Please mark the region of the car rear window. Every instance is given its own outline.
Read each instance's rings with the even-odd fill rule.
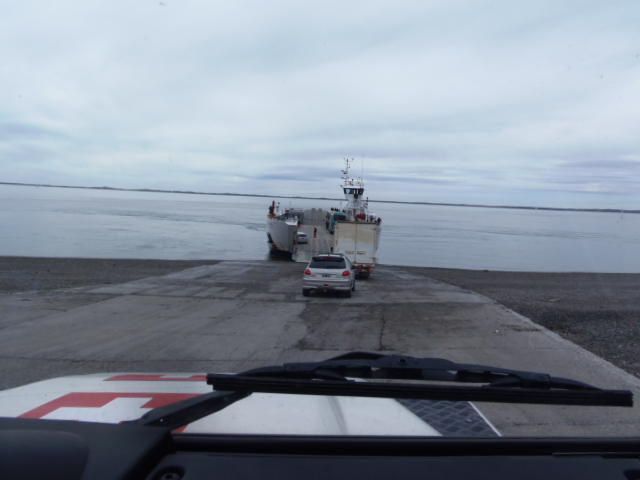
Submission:
[[[340,257],[313,257],[309,265],[309,268],[339,269],[346,269],[346,263],[344,259]]]

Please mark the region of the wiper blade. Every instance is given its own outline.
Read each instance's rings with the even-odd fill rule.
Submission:
[[[354,352],[319,362],[286,364],[279,366],[258,368],[237,374],[207,374],[207,381],[214,389],[250,393],[254,392],[387,398],[539,404],[602,406],[633,406],[633,393],[627,390],[605,390],[578,381],[532,372],[512,370],[482,365],[460,364],[437,358],[422,358],[361,352]],[[368,379],[401,380],[470,383],[484,384],[480,386],[452,386],[435,384],[362,382],[354,382],[351,378]]]
[[[540,404],[604,406],[633,406],[633,393],[627,390],[605,390],[580,382],[539,373],[468,364],[460,364],[437,358],[418,358],[362,352],[354,352],[320,362],[287,364],[250,370],[237,374],[207,374],[207,383],[213,386],[213,392],[154,409],[137,420],[125,422],[148,426],[159,426],[173,430],[219,411],[253,393],[271,393],[410,399]],[[452,386],[435,384],[363,382],[354,382],[351,378],[473,383],[484,384],[480,386]]]

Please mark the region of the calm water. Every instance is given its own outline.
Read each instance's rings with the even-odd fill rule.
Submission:
[[[0,185],[0,255],[76,257],[184,259],[267,259],[268,254],[265,231],[265,218],[271,199],[216,196],[26,187]],[[494,270],[533,271],[640,272],[640,215],[628,214],[584,213],[387,204],[372,203],[372,209],[382,217],[384,229],[378,256],[380,263],[386,264]],[[292,206],[308,208],[337,206],[335,202],[311,200],[291,200]],[[281,204],[289,205],[290,200],[284,199]]]

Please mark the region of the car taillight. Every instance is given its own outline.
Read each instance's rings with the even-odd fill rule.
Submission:
[[[308,269],[307,268],[304,272],[305,275],[310,275],[313,273]]]
[[[351,272],[349,271],[344,271],[342,275],[343,277],[346,276],[350,276]]]

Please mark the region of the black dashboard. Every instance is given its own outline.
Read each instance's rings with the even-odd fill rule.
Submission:
[[[45,479],[49,480],[106,479],[191,480],[207,479],[228,480],[376,480],[399,479],[408,480],[441,479],[605,479],[640,480],[640,438],[610,439],[593,439],[499,438],[477,439],[394,437],[325,437],[173,434],[164,428],[122,424],[115,425],[62,421],[1,418],[0,423],[0,471],[3,479]]]

